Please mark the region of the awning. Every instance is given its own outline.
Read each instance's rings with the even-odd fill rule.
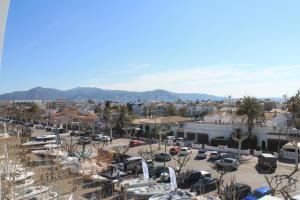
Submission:
[[[291,143],[288,143],[282,146],[284,147],[281,148],[286,149],[291,149],[295,150],[296,149],[296,145],[295,145]],[[298,147],[300,150],[300,143],[298,143]]]

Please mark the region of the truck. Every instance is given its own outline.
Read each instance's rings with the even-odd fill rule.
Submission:
[[[258,158],[258,166],[265,171],[274,172],[276,170],[277,166],[277,157],[276,157],[273,155],[269,153],[261,153]]]

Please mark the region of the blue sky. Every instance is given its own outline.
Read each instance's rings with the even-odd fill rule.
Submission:
[[[155,89],[165,89],[178,92],[198,92],[223,96],[230,94],[237,98],[246,94],[262,97],[281,96],[287,93],[291,95],[300,87],[300,59],[299,55],[300,45],[300,1],[254,0],[250,1],[188,0],[105,0],[11,0],[6,32],[2,65],[0,73],[0,93],[18,90],[25,90],[38,86],[62,89],[68,89],[80,86],[90,86],[108,89],[120,89],[141,91]]]

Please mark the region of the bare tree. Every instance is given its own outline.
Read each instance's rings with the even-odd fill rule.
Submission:
[[[178,174],[181,173],[182,170],[186,165],[190,159],[190,155],[186,155],[182,156],[183,155],[178,155],[172,158],[174,159],[172,160],[176,161],[177,165],[177,169],[176,169]]]
[[[86,143],[84,143],[82,144],[82,148],[79,152],[77,149],[77,152],[78,156],[84,160],[85,163],[86,158],[89,158],[92,153],[92,149],[86,149]]]
[[[112,150],[114,150],[116,154],[116,159],[119,163],[120,162],[121,156],[125,154],[127,154],[125,153],[129,150],[129,146],[127,145],[113,145],[112,148]]]
[[[97,164],[101,166],[102,150],[103,152],[103,149],[108,145],[104,142],[100,141],[96,141],[92,143],[92,145],[97,152]]]
[[[272,191],[273,195],[277,194],[281,194],[284,198],[285,199],[291,199],[290,193],[294,191],[295,192],[297,179],[293,177],[290,175],[276,175],[272,176],[264,175],[265,179]]]
[[[76,150],[77,152],[77,146],[78,148],[77,144],[73,143],[72,137],[71,135],[71,140],[69,141],[67,140],[63,141],[62,145],[61,146],[62,150],[66,151],[68,154],[68,156],[75,156]]]
[[[139,149],[138,154],[139,156],[143,158],[143,159],[147,161],[149,160],[153,160],[155,159],[155,155],[157,152],[158,151],[151,148],[148,149]]]
[[[237,127],[233,129],[232,135],[232,139],[238,143],[238,158],[240,161],[241,152],[242,142],[246,140],[249,136],[249,133],[242,127]]]

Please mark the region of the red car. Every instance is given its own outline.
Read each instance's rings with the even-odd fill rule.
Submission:
[[[170,150],[170,154],[172,155],[176,155],[180,153],[181,149],[180,147],[172,147]]]
[[[142,145],[144,143],[140,140],[131,140],[129,144],[130,147],[133,147]]]

